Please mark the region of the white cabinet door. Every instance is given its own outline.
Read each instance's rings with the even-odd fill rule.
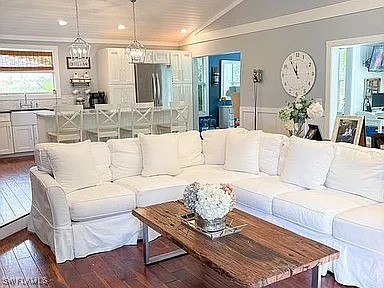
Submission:
[[[135,85],[124,85],[122,88],[122,102],[125,103],[132,104],[136,103],[135,90]]]
[[[173,83],[181,83],[182,81],[182,68],[181,53],[179,52],[171,52],[171,63],[172,75],[172,79]]]
[[[182,81],[185,83],[192,83],[192,57],[191,53],[187,52],[182,52],[181,57],[182,77]]]
[[[27,125],[23,126],[13,126],[14,148],[14,149],[16,153],[21,152],[27,152],[34,151],[34,131],[33,125]]]
[[[9,154],[15,153],[14,152],[13,141],[13,137],[11,125],[10,123],[1,123],[0,121],[0,155]]]
[[[183,85],[181,84],[173,84],[172,87],[173,91],[172,100],[174,102],[182,101],[183,99]]]
[[[153,53],[153,63],[162,64],[170,64],[170,55],[169,51],[154,50]]]
[[[121,64],[121,53],[119,49],[115,49],[111,50],[108,50],[109,73],[110,84],[120,84],[122,80],[121,79],[121,69],[122,71]]]
[[[108,102],[108,104],[113,104],[117,105],[122,103],[123,87],[122,85],[110,85],[109,88],[109,92],[107,96]]]
[[[123,48],[120,55],[121,75],[121,84],[133,84],[135,83],[134,70],[134,64],[130,63],[129,62],[129,58],[124,49]]]
[[[151,50],[146,50],[145,56],[144,63],[153,63],[153,51]]]
[[[188,102],[191,106],[192,104],[192,83],[190,84],[183,84],[183,88],[182,91],[183,95],[183,99],[180,100],[185,101]]]

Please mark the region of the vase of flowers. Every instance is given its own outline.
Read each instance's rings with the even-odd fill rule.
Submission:
[[[200,229],[206,232],[214,232],[222,230],[226,227],[226,215],[234,208],[236,199],[235,198],[235,194],[232,187],[227,184],[208,184],[210,183],[203,184],[196,182],[186,186],[183,197],[185,206],[195,214],[195,223]]]
[[[308,99],[303,96],[298,96],[294,102],[288,102],[286,106],[281,109],[278,113],[279,118],[284,122],[285,128],[289,131],[290,135],[294,135],[298,137],[304,137],[306,132],[307,122],[308,118],[309,119],[313,120],[322,116],[324,111],[322,105],[318,102],[314,102],[313,99]]]

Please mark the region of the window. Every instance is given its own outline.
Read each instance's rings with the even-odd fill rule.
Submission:
[[[39,51],[1,50],[0,48],[0,94],[25,94],[23,93],[38,95],[51,94],[56,87],[56,81],[54,65],[54,56],[53,51]]]
[[[197,81],[196,85],[198,108],[198,113],[200,117],[209,116],[209,110],[208,87],[208,57],[197,57],[199,58],[195,58],[195,65],[196,81]]]
[[[229,100],[233,92],[238,92],[240,87],[240,64],[241,62],[237,60],[222,60],[221,63],[221,96],[226,96]]]

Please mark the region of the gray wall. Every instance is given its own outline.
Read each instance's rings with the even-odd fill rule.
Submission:
[[[280,73],[281,65],[286,56],[296,50],[306,51],[312,56],[316,64],[317,78],[313,88],[308,95],[309,98],[324,98],[325,93],[326,55],[326,41],[372,35],[384,33],[384,8],[318,21],[249,34],[182,47],[184,49],[192,52],[194,56],[209,55],[237,51],[241,51],[242,63],[241,106],[253,106],[253,93],[252,72],[253,68],[261,68],[264,72],[264,82],[260,85],[259,96],[259,107],[265,107],[278,108],[283,106],[285,102],[293,99],[283,90],[280,81]]]

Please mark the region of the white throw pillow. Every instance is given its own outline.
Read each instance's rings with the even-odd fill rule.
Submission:
[[[223,165],[225,162],[226,140],[228,132],[233,130],[234,131],[247,131],[242,128],[237,128],[235,129],[231,128],[229,129],[219,129],[203,131],[201,134],[203,139],[202,142],[203,152],[205,159],[205,164],[210,165]]]
[[[283,141],[283,142],[280,153],[279,158],[278,171],[278,175],[281,175],[288,153],[289,144],[290,140],[288,137],[285,137]]]
[[[139,134],[139,138],[142,150],[143,160],[143,166],[142,175],[146,177],[158,175],[169,175],[173,176],[178,174],[180,172],[179,168],[178,155],[178,147],[179,133],[167,133],[169,134],[157,135],[149,135]]]
[[[279,159],[284,140],[284,139],[288,138],[285,135],[262,132],[261,135],[260,145],[259,160],[259,165],[260,171],[265,173],[269,175],[276,176],[278,172]]]
[[[113,180],[115,180],[126,177],[141,175],[143,169],[142,154],[141,147],[139,139],[135,138],[128,138],[126,139],[112,139],[107,141],[108,146],[111,152],[111,167]]]
[[[229,170],[257,174],[259,173],[259,150],[261,134],[261,131],[243,131],[239,133],[234,132],[230,131],[227,136],[226,147],[226,153],[225,160],[224,169]]]
[[[178,156],[180,168],[192,166],[200,165],[204,164],[204,156],[202,153],[202,147],[200,135],[199,131],[189,131],[185,132],[179,133]]]
[[[47,151],[49,162],[53,172],[54,178],[63,188],[66,194],[80,189],[97,185],[101,183],[97,173],[96,167],[93,155],[92,156],[90,142],[81,142],[83,143],[58,145],[47,147]]]
[[[299,137],[291,136],[288,152],[281,176],[282,181],[286,182],[310,189],[325,189],[324,184],[332,161],[335,155],[335,146],[333,142],[322,142],[298,138]]]
[[[384,202],[384,151],[377,149],[367,148],[345,143],[336,143],[336,154],[334,159],[332,162],[325,184],[327,188],[338,190],[365,197],[378,202]]]

